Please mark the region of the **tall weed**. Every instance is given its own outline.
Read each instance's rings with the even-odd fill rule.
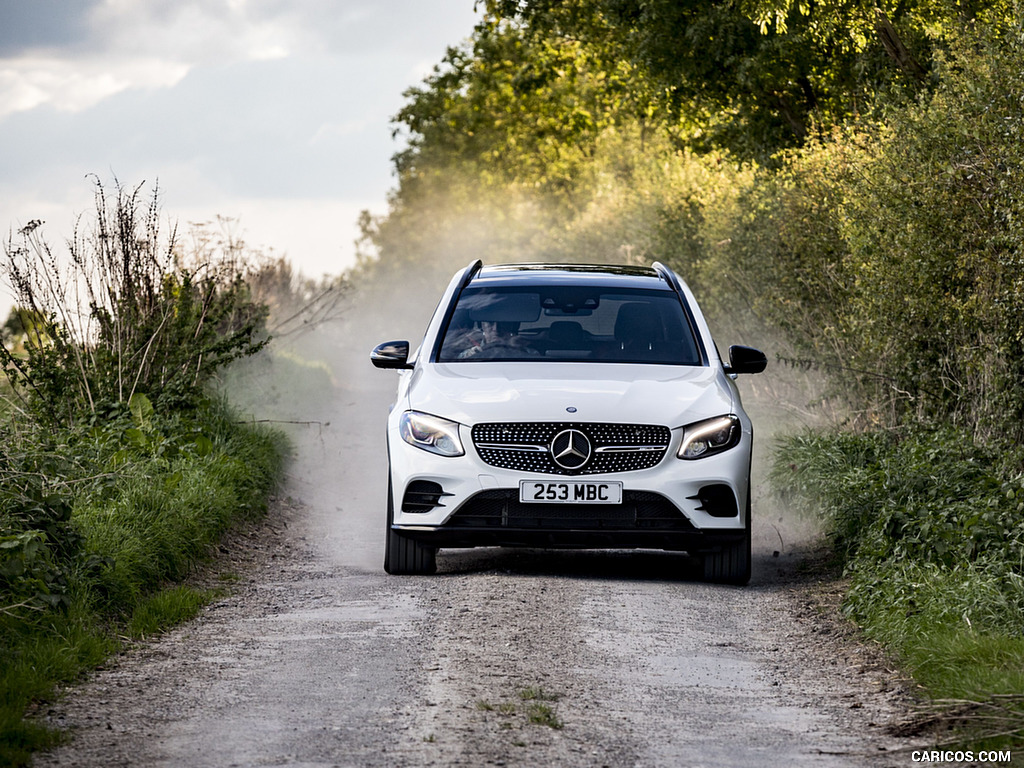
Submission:
[[[267,309],[253,301],[242,266],[233,254],[199,253],[186,260],[174,230],[162,236],[157,192],[145,203],[140,188],[127,189],[118,184],[112,200],[99,180],[95,184],[95,211],[91,220],[81,221],[64,257],[55,253],[42,236],[42,222],[33,221],[6,241],[0,272],[13,287],[20,316],[31,318],[31,329],[21,338],[21,355],[0,344],[0,361],[24,409],[49,425],[73,425],[89,419],[112,404],[128,402],[135,393],[143,393],[167,408],[185,406],[198,398],[212,373],[235,358],[257,352],[265,342],[262,331]]]

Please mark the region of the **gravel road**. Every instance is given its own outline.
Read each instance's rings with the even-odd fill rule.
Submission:
[[[835,609],[838,585],[805,576],[799,566],[811,546],[795,523],[766,510],[755,521],[754,578],[746,589],[700,584],[685,555],[662,553],[513,551],[503,550],[442,551],[435,577],[387,577],[381,569],[385,480],[383,424],[394,381],[387,373],[375,372],[333,395],[340,407],[330,426],[304,428],[287,487],[263,526],[226,543],[219,567],[232,576],[230,595],[208,607],[195,621],[126,652],[39,716],[70,730],[70,743],[36,759],[39,766],[695,766],[907,766],[911,744],[890,734],[890,725],[906,714],[907,694],[877,650],[860,642]]]

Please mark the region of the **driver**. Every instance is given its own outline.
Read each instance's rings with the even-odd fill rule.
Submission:
[[[478,356],[483,357],[495,357],[514,356],[525,351],[523,342],[517,335],[520,323],[512,322],[479,321],[479,330],[475,330],[467,334],[466,340],[469,344],[458,356],[459,360]]]

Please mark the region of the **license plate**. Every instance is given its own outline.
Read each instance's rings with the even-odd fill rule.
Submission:
[[[520,502],[525,503],[576,503],[599,504],[622,504],[622,482],[558,481],[552,482],[530,481],[520,481]]]

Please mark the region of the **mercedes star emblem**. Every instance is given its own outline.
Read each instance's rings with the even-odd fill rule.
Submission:
[[[567,429],[556,434],[551,443],[550,450],[553,461],[559,466],[568,470],[575,470],[581,468],[589,459],[591,455],[591,443],[585,434],[575,429]]]

